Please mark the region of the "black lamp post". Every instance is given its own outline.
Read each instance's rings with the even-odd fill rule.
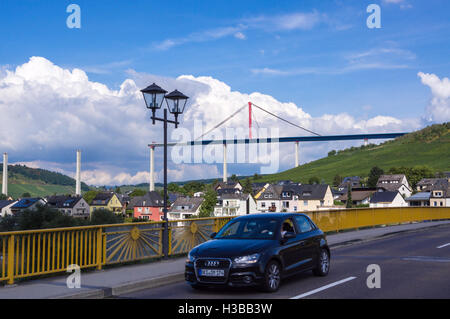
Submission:
[[[168,235],[167,200],[168,195],[167,192],[167,123],[175,124],[175,128],[177,128],[179,123],[178,120],[178,115],[183,113],[188,97],[182,93],[176,90],[166,95],[167,91],[166,91],[154,83],[153,84],[142,90],[143,95],[147,108],[151,110],[152,114],[151,118],[154,125],[158,121],[162,121],[164,124],[164,205],[163,210],[164,218],[163,247],[163,251],[164,257],[168,257],[169,240]],[[164,117],[160,118],[156,117],[156,110],[161,108],[163,104],[164,98],[168,109],[164,108]],[[167,109],[175,116],[175,120],[167,120]]]

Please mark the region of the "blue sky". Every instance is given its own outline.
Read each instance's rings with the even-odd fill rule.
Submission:
[[[400,128],[418,128],[429,123],[426,119],[439,122],[443,119],[426,113],[434,111],[431,100],[435,97],[432,84],[425,85],[418,72],[435,75],[440,80],[450,75],[450,2],[443,0],[422,1],[408,0],[337,1],[181,1],[80,1],[18,1],[2,0],[0,4],[0,70],[10,70],[27,63],[32,56],[43,57],[62,69],[72,70],[77,67],[87,73],[89,81],[102,83],[112,90],[118,90],[126,79],[133,79],[139,88],[149,84],[144,81],[156,78],[175,79],[181,75],[204,76],[219,80],[242,94],[260,92],[284,103],[292,102],[313,118],[320,118],[326,114],[349,114],[355,121],[366,120],[379,116],[391,117],[402,121]],[[51,149],[55,160],[23,151],[18,153],[16,161],[39,161],[65,164],[68,160],[64,150]],[[373,2],[381,6],[381,29],[370,29],[366,26],[367,6]],[[81,29],[68,29],[66,7],[73,2],[81,7]],[[139,164],[122,168],[132,176],[146,168],[145,151],[138,151],[134,160]],[[114,166],[114,161],[99,161],[100,154],[92,155],[92,165]],[[312,160],[326,153],[326,147],[319,151],[307,153],[303,161]],[[234,173],[253,173],[255,166],[237,166]],[[330,131],[320,126],[319,120],[312,128],[317,132],[340,134],[339,130]],[[439,106],[448,112],[447,95]],[[8,145],[5,150],[21,147]],[[281,168],[287,168],[287,163],[282,163]]]

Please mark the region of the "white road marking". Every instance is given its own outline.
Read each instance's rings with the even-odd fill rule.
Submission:
[[[292,299],[298,299],[303,298],[310,295],[314,294],[327,289],[338,285],[349,281],[357,278],[352,276],[333,283],[327,285],[316,289],[299,295],[294,297],[289,298]]]
[[[403,260],[410,261],[418,261],[435,262],[450,262],[450,258],[440,257],[436,257],[418,256],[413,256],[409,257],[405,257],[401,259]]]
[[[437,249],[445,247],[450,245],[450,243],[445,243],[447,244],[444,244],[440,246],[436,247],[439,248]]]

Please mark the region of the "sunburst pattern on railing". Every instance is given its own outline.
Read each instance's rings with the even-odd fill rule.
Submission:
[[[194,247],[210,239],[210,235],[214,230],[215,225],[213,220],[200,220],[194,221],[173,222],[168,225],[171,229],[171,254],[178,254],[187,252]]]
[[[161,238],[162,228],[160,224],[148,225],[138,225],[126,227],[127,228],[121,227],[118,229],[113,228],[107,229],[105,233],[106,239],[105,263],[107,264],[123,262],[161,256],[162,252]]]

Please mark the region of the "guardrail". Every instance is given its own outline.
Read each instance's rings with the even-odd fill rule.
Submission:
[[[146,259],[162,257],[162,237],[164,222],[145,222],[121,224],[8,232],[0,233],[0,282],[6,281],[12,285],[16,279],[60,272],[65,272],[69,265],[76,264],[81,268],[92,268],[101,269],[105,265],[131,262]],[[450,219],[450,208],[416,207],[418,208],[407,207],[403,208],[370,208],[305,212],[323,231],[327,232],[389,224],[395,224],[434,220]],[[193,247],[209,239],[210,233],[216,232],[233,217],[219,217],[215,218],[203,218],[173,221],[169,221],[169,255],[174,255],[186,253]]]

